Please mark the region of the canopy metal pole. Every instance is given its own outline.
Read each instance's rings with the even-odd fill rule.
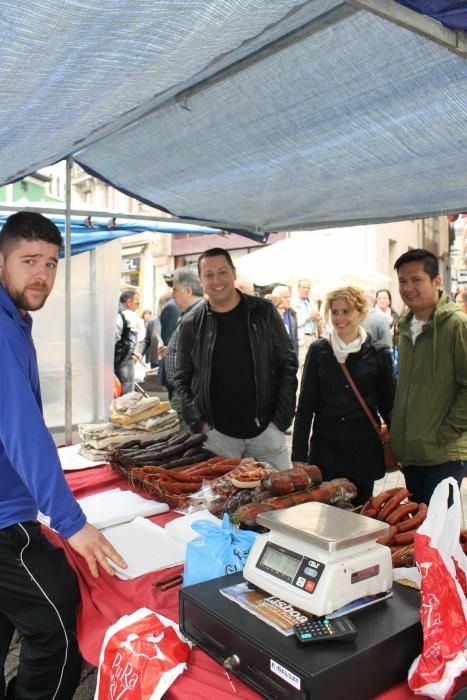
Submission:
[[[97,252],[95,248],[89,251],[90,271],[90,281],[89,285],[90,291],[90,300],[91,328],[95,329],[90,338],[91,350],[90,372],[92,384],[91,388],[92,396],[92,422],[98,421],[99,415],[99,402],[100,386],[99,367],[104,365],[101,357],[100,346],[103,344],[98,342],[101,337],[99,327],[97,289]]]
[[[72,381],[71,336],[71,179],[72,157],[68,156],[66,160],[66,184],[65,207],[65,445],[72,445]]]

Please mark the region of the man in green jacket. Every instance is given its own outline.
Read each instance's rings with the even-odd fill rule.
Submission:
[[[402,317],[398,325],[399,339],[399,361],[398,380],[391,426],[391,441],[393,449],[403,465],[407,487],[414,501],[428,503],[437,484],[447,477],[454,476],[460,487],[467,463],[467,318],[441,289],[438,259],[429,250],[413,249],[400,256],[394,266],[398,274],[400,295],[409,310]]]

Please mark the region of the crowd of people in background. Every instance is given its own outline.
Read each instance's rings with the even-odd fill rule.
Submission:
[[[349,372],[372,415],[390,427],[392,442],[414,499],[427,503],[436,484],[447,475],[462,483],[467,455],[466,332],[467,289],[459,289],[454,302],[442,291],[437,258],[424,249],[411,250],[396,261],[400,296],[405,306],[401,317],[395,308],[389,288],[368,292],[349,286],[330,291],[324,303],[313,295],[312,281],[300,278],[295,289],[280,283],[261,296],[248,279],[236,277],[234,264],[227,250],[216,248],[201,254],[197,267],[182,268],[175,271],[172,294],[164,299],[157,318],[146,321],[146,332],[139,353],[147,354],[151,336],[156,335],[158,361],[160,377],[184,428],[206,432],[208,449],[225,456],[250,456],[282,469],[290,464],[282,434],[292,432],[292,463],[316,463],[326,479],[345,476],[358,485],[358,503],[363,503],[372,493],[374,482],[385,474],[381,443],[341,368]],[[138,361],[138,354],[130,346],[119,375],[126,379],[128,363]],[[129,310],[122,309],[119,316],[129,317]]]

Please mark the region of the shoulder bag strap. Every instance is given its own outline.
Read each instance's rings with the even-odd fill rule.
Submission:
[[[348,369],[344,363],[339,363],[339,364],[357,399],[361,405],[376,432],[380,435],[380,427],[368,407],[366,403],[358,389],[355,384],[352,378]]]

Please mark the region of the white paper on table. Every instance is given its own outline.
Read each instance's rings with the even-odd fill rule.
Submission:
[[[173,536],[186,543],[186,544],[200,535],[191,527],[192,523],[202,520],[208,520],[221,527],[223,521],[211,514],[206,508],[183,516],[175,519],[165,525],[165,529]]]
[[[148,517],[168,511],[170,507],[165,503],[147,499],[131,491],[126,491],[116,488],[89,496],[78,500],[89,522],[99,529],[113,526],[130,521],[137,517]]]
[[[420,571],[417,566],[412,567],[397,567],[393,569],[393,580],[395,581],[404,580],[412,582],[419,590],[421,587],[421,575]]]
[[[92,461],[78,453],[83,443],[78,443],[73,445],[58,448],[58,453],[62,468],[65,471],[79,470],[102,466],[108,462],[102,461]]]
[[[143,518],[139,517],[128,523],[104,529],[103,533],[125,560],[128,565],[128,569],[122,569],[113,563],[108,561],[116,571],[116,575],[123,580],[136,578],[144,574],[181,564],[185,561],[186,545],[173,537],[163,528]]]

